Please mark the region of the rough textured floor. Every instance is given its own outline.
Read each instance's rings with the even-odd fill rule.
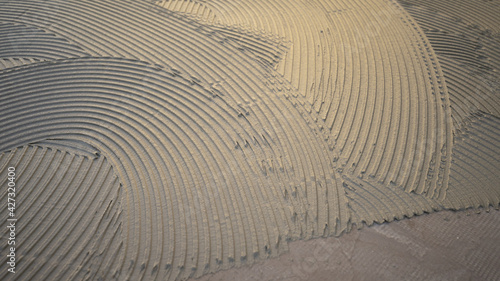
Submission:
[[[497,241],[500,188],[500,1],[353,0],[255,0],[251,1],[205,0],[142,1],[138,0],[0,1],[0,184],[6,191],[0,194],[0,202],[16,199],[16,211],[0,210],[0,222],[16,217],[16,275],[2,269],[0,279],[39,280],[184,280],[195,277],[235,279],[231,272],[206,275],[235,267],[255,271],[261,261],[283,264],[296,273],[260,279],[298,278],[302,280],[324,278],[328,268],[354,280],[369,278],[368,272],[381,279],[499,279]],[[309,257],[303,248],[342,249],[343,256],[327,258],[320,253]],[[0,246],[1,254],[12,252],[4,238]],[[300,253],[298,266],[285,259]],[[381,251],[382,257],[370,256],[369,251]],[[2,238],[13,234],[3,227]],[[334,267],[339,262],[352,267]],[[479,211],[481,215],[464,216]]]

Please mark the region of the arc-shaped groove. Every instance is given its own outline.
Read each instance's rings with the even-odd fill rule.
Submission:
[[[308,163],[310,155],[319,155],[313,150],[320,148],[308,126],[291,126],[292,119],[299,121],[304,117],[285,106],[275,110],[276,120],[265,126],[282,129],[283,133],[268,133],[273,142],[292,143],[288,136],[304,136],[303,140],[293,141],[298,148],[283,146],[274,152],[257,138],[249,139],[245,124],[229,105],[212,96],[206,85],[193,84],[179,76],[131,60],[104,58],[86,58],[43,63],[5,70],[2,74],[2,108],[6,134],[2,134],[2,150],[23,143],[46,139],[63,139],[83,141],[99,149],[112,163],[125,189],[124,196],[128,221],[125,237],[128,248],[122,269],[118,271],[125,276],[141,276],[144,268],[151,268],[145,272],[173,279],[200,275],[234,263],[243,264],[261,256],[276,255],[280,250],[279,240],[323,235],[325,225],[330,225],[328,232],[339,233],[344,230],[346,211],[340,207],[340,215],[326,205],[339,206],[345,203],[337,189],[334,178],[329,178],[330,164],[325,161],[322,170],[315,171],[322,161],[318,156],[314,166]],[[255,130],[265,132],[262,125],[270,122],[255,115],[246,117]],[[294,157],[293,167],[281,162],[284,157]],[[130,269],[123,268],[129,261],[138,265]],[[324,206],[318,203],[320,197],[337,202],[326,201]],[[151,245],[165,245],[157,249]],[[14,82],[23,80],[22,86]],[[284,113],[291,117],[278,117]],[[264,101],[271,108],[272,102]],[[272,208],[270,204],[280,204]]]
[[[226,11],[217,18],[226,25],[241,25],[251,29],[274,33],[292,42],[291,47],[277,69],[300,93],[299,103],[317,114],[318,126],[331,129],[328,135],[339,158],[338,163],[342,170],[356,176],[368,176],[367,180],[379,181],[434,198],[444,199],[448,179],[452,141],[452,130],[450,105],[447,90],[439,64],[424,34],[409,15],[395,2],[389,1],[317,1],[309,2],[306,7],[299,1],[254,1],[248,2],[217,1],[204,3],[214,10]],[[272,16],[275,10],[283,11],[280,17]],[[433,119],[426,116],[438,116]]]
[[[450,180],[450,194],[443,204],[449,208],[460,209],[498,208],[500,201],[500,176],[498,172],[500,168],[500,119],[485,112],[479,112],[473,116],[469,117],[464,128],[457,136],[456,144],[453,154],[453,162]]]
[[[424,31],[443,66],[443,72],[447,81],[453,114],[454,127],[459,128],[467,121],[470,116],[479,112],[485,112],[500,117],[500,78],[498,74],[500,67],[500,52],[498,46],[500,42],[498,35],[500,22],[497,15],[500,11],[498,5],[492,2],[450,1],[405,0],[400,2],[415,19]]]
[[[54,34],[37,27],[24,23],[24,24],[9,22],[0,22],[0,58],[29,58],[39,60],[48,60],[77,57],[89,56],[83,49]]]
[[[0,4],[0,43],[8,45],[0,51],[0,153],[0,183],[5,183],[7,167],[14,165],[19,172],[19,184],[22,188],[19,214],[26,224],[19,230],[27,255],[21,257],[23,279],[54,279],[181,280],[275,256],[286,250],[289,240],[338,235],[354,227],[385,222],[439,210],[499,207],[496,155],[499,150],[495,102],[478,98],[491,90],[489,71],[497,67],[481,56],[496,59],[493,36],[477,41],[460,38],[461,26],[437,31],[432,24],[442,24],[440,16],[425,22],[433,14],[428,11],[415,13],[409,5],[391,0],[267,1],[200,1],[31,0],[11,1]],[[482,71],[467,82],[463,78],[471,68]],[[41,218],[47,218],[45,224],[36,223]],[[44,265],[58,263],[54,268]]]
[[[87,152],[74,147],[70,153],[52,142],[50,148],[41,144],[25,145],[0,154],[0,169],[2,177],[1,185],[6,185],[8,167],[16,167],[16,215],[18,219],[16,230],[17,239],[22,242],[17,248],[19,249],[17,278],[26,279],[38,278],[45,279],[59,279],[65,276],[72,276],[77,279],[102,277],[107,275],[123,261],[122,234],[122,211],[119,181],[108,161],[102,157],[89,157]],[[108,248],[116,251],[109,255],[105,253]],[[100,263],[105,265],[107,270],[99,270]],[[8,277],[9,272],[2,272],[2,279]],[[80,150],[85,156],[73,153]],[[6,194],[2,194],[0,197],[6,201]],[[55,256],[48,260],[46,256]],[[1,216],[6,220],[6,213]],[[69,267],[68,263],[76,266]]]

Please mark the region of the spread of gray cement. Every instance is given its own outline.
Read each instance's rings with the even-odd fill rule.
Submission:
[[[7,271],[8,229],[2,227],[0,280],[184,280],[293,253],[293,241],[330,236],[343,246],[313,246],[330,254],[312,254],[310,264],[343,261],[342,255],[330,260],[333,247],[339,247],[346,261],[358,262],[356,267],[327,267],[342,280],[362,280],[354,269],[363,266],[351,241],[370,241],[360,227],[402,220],[369,228],[373,235],[381,234],[405,246],[421,265],[437,255],[428,254],[429,245],[386,230],[393,224],[408,232],[405,218],[441,211],[484,212],[477,217],[500,206],[500,2],[453,0],[271,0],[177,0],[151,1],[129,0],[34,0],[18,1],[0,0],[0,202],[0,222],[7,222],[9,172],[15,167],[16,231],[16,274]],[[477,266],[466,276],[491,280],[500,278],[498,267],[455,257],[459,264]],[[410,270],[411,275],[385,274],[373,275],[393,280],[441,278],[435,273]],[[470,228],[475,237],[488,237],[479,225],[457,219],[456,223]],[[292,275],[276,275],[272,278],[322,279],[305,270]],[[498,261],[500,255],[486,252],[485,257]]]

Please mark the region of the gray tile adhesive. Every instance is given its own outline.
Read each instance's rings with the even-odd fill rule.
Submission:
[[[0,11],[0,185],[7,187],[8,167],[16,167],[16,216],[21,222],[16,229],[18,280],[181,280],[279,255],[287,250],[288,241],[341,234],[360,227],[445,209],[454,210],[499,208],[500,196],[500,35],[499,1],[468,1],[318,0],[305,2],[297,0],[131,1],[96,0],[74,1],[1,1]],[[2,262],[5,266],[7,245],[2,243]],[[0,221],[7,221],[8,212],[1,209]],[[6,270],[0,272],[0,279],[11,277]],[[7,203],[7,193],[2,191],[0,200]],[[10,234],[2,226],[2,238]]]

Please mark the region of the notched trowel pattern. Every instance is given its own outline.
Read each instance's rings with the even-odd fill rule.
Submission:
[[[286,250],[288,241],[341,234],[354,227],[402,218],[443,209],[499,207],[498,178],[489,178],[487,187],[477,188],[473,176],[462,179],[466,165],[487,165],[498,148],[498,120],[484,111],[456,128],[446,81],[439,61],[424,31],[397,2],[381,0],[363,1],[315,1],[305,4],[300,1],[2,1],[0,8],[0,122],[3,127],[0,136],[0,170],[3,175],[12,164],[19,171],[18,184],[22,186],[19,216],[28,223],[23,230],[19,271],[25,279],[80,279],[181,280],[275,256]],[[495,168],[475,170],[483,177],[490,177]],[[55,230],[34,221],[43,217]],[[469,152],[477,148],[475,157],[468,158]],[[57,262],[53,270],[45,266]]]

